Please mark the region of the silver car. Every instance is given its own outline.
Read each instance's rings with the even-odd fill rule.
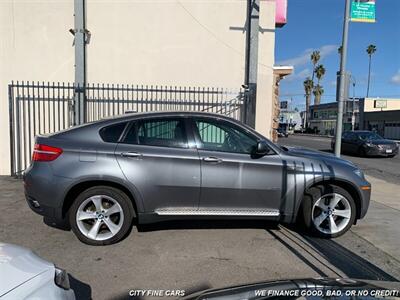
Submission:
[[[54,264],[44,260],[28,249],[18,246],[10,244],[0,243],[0,298],[3,300],[26,299],[55,299],[74,300],[75,296],[74,292],[70,287],[68,274],[65,270],[55,267]]]
[[[290,149],[278,146],[244,124],[224,116],[206,113],[190,112],[163,112],[155,113],[131,114],[87,124],[46,136],[37,136],[32,162],[24,176],[26,198],[30,208],[44,217],[47,224],[71,228],[78,238],[85,243],[93,245],[104,245],[118,242],[128,234],[133,223],[147,223],[178,219],[250,219],[273,220],[286,223],[301,222],[312,233],[327,238],[340,236],[367,213],[370,197],[371,187],[360,170],[350,162],[328,154],[302,149]]]

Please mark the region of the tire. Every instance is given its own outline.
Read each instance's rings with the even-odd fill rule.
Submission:
[[[346,190],[338,186],[329,184],[327,185],[319,185],[311,188],[304,194],[302,206],[302,212],[303,222],[307,230],[313,235],[324,238],[334,238],[342,235],[350,229],[356,218],[356,206],[353,198]],[[336,228],[332,226],[332,218]],[[338,199],[340,199],[336,205],[334,204]],[[322,221],[319,226],[315,225]],[[336,206],[332,207],[331,208],[332,204]]]
[[[367,157],[368,156],[364,148],[360,147],[359,151],[357,152],[359,153],[361,157]]]
[[[72,230],[79,240],[88,245],[109,245],[121,241],[130,232],[135,214],[131,199],[125,193],[118,189],[106,186],[96,186],[83,191],[74,201],[69,211],[69,220]],[[78,212],[82,219],[78,221]]]

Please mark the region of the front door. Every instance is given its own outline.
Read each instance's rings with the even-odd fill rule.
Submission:
[[[131,126],[122,142],[118,144],[116,151],[118,162],[127,179],[136,187],[143,200],[144,207],[146,212],[155,212],[160,214],[164,211],[172,211],[185,209],[196,210],[198,206],[200,191],[200,164],[197,150],[188,146],[187,132],[184,118],[165,118],[161,119],[148,119],[132,122]]]
[[[277,212],[280,204],[282,180],[282,162],[278,154],[272,154],[257,158],[252,157],[253,150],[257,143],[258,138],[245,129],[227,121],[203,118],[193,119],[194,132],[201,162],[201,192],[199,210],[223,212],[230,214],[248,214],[252,215],[258,212],[272,211]]]

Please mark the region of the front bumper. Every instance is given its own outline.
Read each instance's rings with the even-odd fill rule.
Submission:
[[[371,185],[370,183],[366,181],[365,184],[360,187],[361,200],[361,204],[359,214],[358,219],[360,219],[364,218],[367,213],[369,207],[371,195]],[[366,188],[370,187],[369,188],[369,189]]]
[[[369,147],[365,148],[365,153],[369,156],[380,156],[385,157],[397,155],[399,151],[399,147],[392,148],[390,149],[375,147]]]

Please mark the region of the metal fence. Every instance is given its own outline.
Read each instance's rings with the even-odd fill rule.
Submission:
[[[11,166],[11,175],[20,176],[30,163],[34,142],[35,135],[57,132],[75,125],[75,116],[77,112],[79,97],[84,97],[84,110],[85,122],[95,121],[107,117],[132,112],[171,111],[203,111],[223,114],[239,120],[243,120],[244,108],[244,90],[235,91],[219,88],[163,86],[98,84],[90,84],[82,88],[69,83],[12,82],[8,87],[9,99],[9,119]]]

